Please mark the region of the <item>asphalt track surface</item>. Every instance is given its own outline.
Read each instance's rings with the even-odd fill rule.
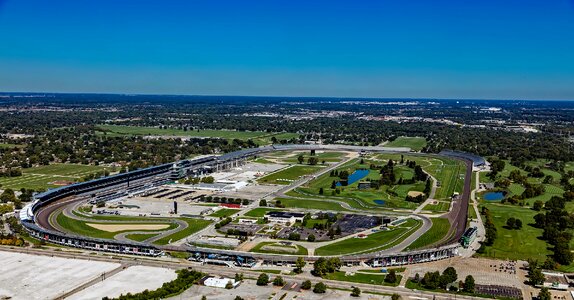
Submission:
[[[464,184],[462,193],[459,198],[454,204],[450,212],[446,214],[451,226],[446,240],[439,242],[438,246],[442,246],[458,242],[466,229],[468,209],[471,191],[472,165],[471,161],[455,157],[448,157],[464,162],[466,166],[466,170]],[[84,200],[78,200],[73,197],[68,197],[56,201],[46,206],[39,208],[35,215],[35,220],[40,227],[55,231],[62,231],[62,228],[58,228],[57,223],[54,223],[56,212],[63,210],[68,206],[72,206]],[[378,252],[376,254],[390,253],[391,249],[395,253],[407,247],[407,242],[412,243],[433,225],[425,216],[419,216],[423,221],[423,225],[414,233],[402,242],[392,248]],[[147,243],[154,241],[187,227],[187,223],[179,225],[186,227],[181,228],[179,227],[171,230],[158,233],[159,235],[145,241]],[[409,155],[428,156],[436,156],[432,154],[405,153]],[[117,235],[120,240],[131,241],[122,234]],[[347,147],[345,146],[337,148],[330,144],[331,148],[343,150]],[[286,189],[279,192],[281,194],[290,189],[286,187]],[[301,180],[297,185],[303,184],[305,180]],[[138,233],[134,231],[128,234]],[[151,232],[140,232],[143,233],[153,233]],[[325,173],[331,168],[328,168]],[[79,218],[75,215],[74,218]]]
[[[137,220],[103,220],[91,219],[87,217],[81,217],[72,213],[73,208],[85,200],[79,200],[74,197],[68,197],[57,201],[39,209],[36,214],[36,220],[40,226],[50,230],[68,232],[66,230],[57,224],[56,217],[62,212],[66,217],[86,222],[107,223],[167,223],[165,222],[175,223],[179,226],[170,230],[146,231],[131,231],[117,234],[113,239],[126,242],[135,242],[127,238],[126,235],[133,234],[157,234],[143,242],[147,243],[151,243],[187,228],[189,223],[176,219],[150,219],[145,221]]]

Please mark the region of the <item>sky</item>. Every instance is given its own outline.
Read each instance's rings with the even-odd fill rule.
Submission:
[[[398,98],[517,99],[574,99],[574,0],[407,0],[349,1],[331,0],[257,0],[228,1],[220,0],[188,1],[168,0],[114,0],[0,0],[0,92],[64,92],[154,94],[365,97]]]

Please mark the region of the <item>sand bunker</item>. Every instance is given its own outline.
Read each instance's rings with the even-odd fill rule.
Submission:
[[[167,224],[105,224],[85,223],[89,226],[99,230],[110,232],[128,231],[143,230],[160,230],[168,228],[171,225]]]
[[[416,191],[409,191],[408,194],[409,195],[407,196],[416,197],[423,194],[422,192]]]

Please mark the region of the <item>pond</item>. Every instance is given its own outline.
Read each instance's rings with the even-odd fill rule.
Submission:
[[[504,197],[504,193],[502,192],[488,192],[483,195],[484,200],[491,201],[499,201],[503,199]]]
[[[348,176],[348,181],[347,185],[350,185],[360,180],[365,177],[369,174],[369,170],[365,169],[358,169]],[[337,182],[336,186],[341,186],[341,182]]]
[[[384,205],[385,203],[385,201],[383,200],[373,200],[374,203],[378,205]]]

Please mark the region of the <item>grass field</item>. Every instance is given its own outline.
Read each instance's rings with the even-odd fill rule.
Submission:
[[[427,143],[425,138],[419,137],[399,137],[393,141],[386,144],[384,145],[387,147],[406,147],[410,148],[415,151],[420,151],[424,147],[425,147]]]
[[[303,199],[281,198],[277,198],[273,200],[280,200],[282,204],[289,208],[299,208],[320,210],[335,211],[347,211],[347,209],[344,209],[340,204],[333,202],[324,201],[312,199]]]
[[[260,208],[255,208],[245,213],[244,216],[249,217],[253,217],[260,218],[264,217],[265,214],[270,211],[282,211],[279,209],[268,208],[262,207],[258,207]]]
[[[446,202],[438,202],[438,204],[429,204],[424,207],[423,210],[434,212],[446,212],[448,211],[450,207],[450,203]]]
[[[154,244],[161,245],[165,245],[171,242],[178,241],[185,238],[194,233],[203,229],[209,225],[212,221],[196,219],[188,218],[180,218],[180,220],[187,222],[188,226],[186,229],[179,231],[155,241]]]
[[[123,232],[136,231],[160,231],[172,229],[177,227],[177,225],[172,223],[152,223],[138,222],[122,223],[120,222],[112,224],[119,224],[117,225],[126,224],[166,224],[170,226],[166,229],[160,230],[131,230],[112,232],[105,231],[97,229],[88,225],[83,221],[70,218],[66,216],[61,212],[56,218],[57,223],[63,228],[69,232],[77,234],[96,238],[113,239],[113,237],[119,233]],[[100,223],[103,224],[111,224],[109,223]]]
[[[534,223],[533,217],[537,212],[527,208],[516,206],[503,205],[494,203],[482,203],[481,206],[487,207],[491,213],[493,221],[497,229],[497,238],[492,246],[487,247],[484,256],[502,259],[523,260],[530,258],[542,261],[546,260],[546,255],[550,253],[547,249],[547,245],[545,241],[538,239],[542,234],[542,229],[535,228],[528,224]],[[521,220],[523,224],[523,228],[519,230],[511,230],[504,228],[506,220],[511,217],[517,218]]]
[[[414,161],[423,168],[424,171],[436,178],[439,184],[434,198],[438,200],[450,200],[450,198],[455,191],[461,193],[464,182],[465,165],[460,161],[454,159],[439,157],[404,155],[404,161],[409,160]],[[379,160],[379,163],[388,161],[390,158],[396,161],[400,161],[400,154],[379,154],[374,157]]]
[[[38,190],[44,190],[48,188],[53,188],[58,186],[50,183],[57,181],[70,181],[74,182],[78,181],[83,177],[87,175],[99,172],[104,170],[104,167],[87,165],[71,164],[54,164],[50,165],[22,169],[22,176],[14,177],[0,177],[0,183],[3,188],[10,188],[16,190],[23,188]],[[108,168],[107,171],[115,171]]]
[[[239,212],[239,210],[233,209],[221,209],[217,211],[209,215],[209,216],[213,217],[224,218],[235,214]]]
[[[442,218],[431,218],[432,223],[432,227],[426,232],[411,244],[407,249],[409,250],[420,249],[438,242],[447,234],[450,227],[450,223],[449,223],[448,219]]]
[[[349,282],[369,284],[380,285],[392,286],[396,286],[400,283],[402,276],[397,274],[397,279],[396,283],[392,284],[384,282],[386,275],[382,274],[370,274],[356,273],[353,275],[346,276],[346,273],[341,271],[336,271],[336,272],[328,274],[322,278],[331,280],[344,281]]]
[[[370,234],[365,238],[361,239],[357,238],[350,238],[317,248],[314,254],[325,256],[346,254],[362,252],[370,252],[387,249],[397,244],[404,239],[417,228],[422,224],[419,220],[409,219],[406,222],[399,226],[387,231],[380,231]]]
[[[293,247],[283,245],[279,243],[273,242],[263,242],[260,243],[250,250],[250,252],[261,253],[281,254],[302,255],[307,255],[309,250],[299,245],[293,245]],[[275,249],[261,249],[266,246],[271,246]],[[295,246],[297,249],[295,252]],[[280,249],[286,249],[283,251]]]
[[[259,183],[268,184],[276,184],[289,185],[292,181],[296,181],[302,176],[312,174],[317,172],[321,170],[323,166],[296,165],[295,165],[270,174],[266,176],[262,177],[257,180]]]
[[[333,181],[338,179],[328,174],[324,174],[304,185],[286,194],[292,196],[310,198],[326,198],[344,201],[355,207],[350,199],[359,201],[368,206],[385,208],[398,208],[415,209],[418,204],[405,201],[406,196],[409,191],[424,191],[425,182],[418,182],[414,184],[383,186],[378,189],[358,190],[358,182],[339,188],[340,193],[334,195],[331,186]],[[449,200],[455,190],[461,192],[465,178],[459,176],[464,172],[464,165],[456,160],[409,155],[404,155],[405,160],[414,160],[426,171],[443,183],[437,190],[435,198],[441,200]],[[347,170],[351,173],[357,169],[368,168],[370,163],[382,165],[390,159],[400,161],[400,154],[380,154],[364,159],[364,164],[360,164],[360,159],[355,159],[338,168],[338,171]],[[413,175],[413,170],[403,165],[398,164],[395,168],[395,178],[410,179]],[[365,179],[378,179],[380,175],[378,170],[371,170]],[[376,200],[386,201],[382,205],[374,202]],[[319,191],[323,187],[324,195],[319,195]]]
[[[127,237],[128,239],[140,242],[144,241],[157,235],[158,234],[152,233],[150,234],[130,234],[126,235],[126,239]]]

